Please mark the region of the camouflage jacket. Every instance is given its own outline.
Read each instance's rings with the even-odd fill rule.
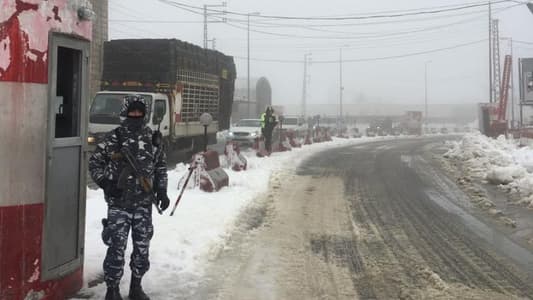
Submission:
[[[118,184],[119,178],[120,177],[122,193],[122,197],[118,198],[110,195],[105,195],[106,200],[110,206],[128,208],[151,205],[150,195],[145,192],[137,179],[128,167],[127,163],[124,158],[112,159],[112,155],[116,153],[120,153],[122,147],[127,147],[134,157],[139,171],[143,177],[147,178],[152,182],[154,191],[163,190],[167,190],[167,179],[166,156],[161,147],[157,147],[152,144],[152,130],[148,127],[144,127],[138,132],[132,132],[123,124],[110,132],[102,142],[98,144],[95,151],[89,160],[89,169],[91,177],[96,183],[103,182],[104,179]]]

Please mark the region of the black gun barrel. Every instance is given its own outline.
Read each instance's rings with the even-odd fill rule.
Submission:
[[[153,203],[157,210],[159,214],[162,214],[162,210],[158,207],[158,203],[156,198],[154,194],[153,188],[150,182],[146,178],[142,176],[138,169],[133,156],[129,150],[125,147],[124,146],[121,150],[123,156],[126,160],[126,161],[131,168],[135,177],[138,179],[144,191],[150,195],[152,203]]]

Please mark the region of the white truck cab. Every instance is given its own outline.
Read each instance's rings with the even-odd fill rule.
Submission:
[[[121,121],[120,114],[124,97],[129,94],[135,94],[142,95],[148,103],[147,113],[149,118],[148,126],[154,131],[158,129],[161,131],[163,138],[169,138],[170,130],[169,100],[167,94],[155,93],[111,91],[102,91],[97,93],[90,107],[88,143],[91,145],[100,142],[107,133],[120,125]],[[163,117],[159,125],[154,118],[154,112],[160,109]]]

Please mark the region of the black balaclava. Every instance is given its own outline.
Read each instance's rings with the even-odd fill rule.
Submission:
[[[134,117],[127,116],[126,120],[125,121],[127,128],[132,131],[138,131],[143,127],[144,123],[144,119],[146,112],[146,107],[142,102],[136,101],[135,101],[128,106],[128,108],[127,112],[129,113],[129,112],[137,110],[142,112],[142,116]]]

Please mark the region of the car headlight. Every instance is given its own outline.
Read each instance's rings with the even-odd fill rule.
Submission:
[[[92,144],[96,143],[96,138],[93,136],[88,136],[87,140],[88,144]]]
[[[234,136],[233,132],[228,132],[228,137],[233,137]]]
[[[252,137],[254,137],[258,136],[258,132],[253,132],[249,135]]]

